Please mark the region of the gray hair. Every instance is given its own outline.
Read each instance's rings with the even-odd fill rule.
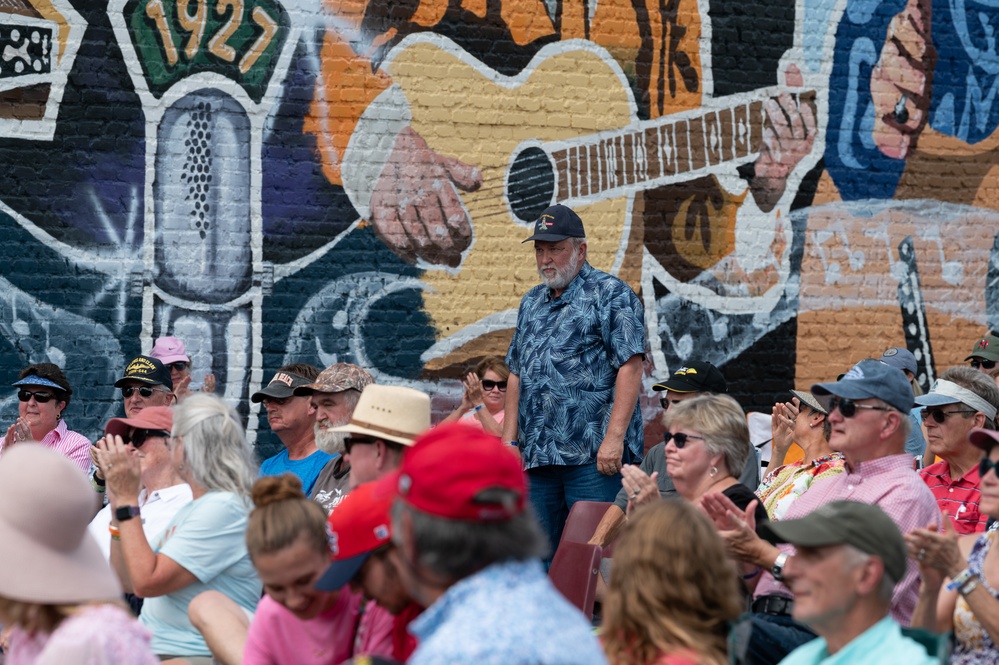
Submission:
[[[432,516],[410,507],[398,499],[393,506],[393,537],[399,547],[403,530],[398,526],[404,513],[410,517],[413,542],[418,564],[443,579],[453,582],[463,579],[492,564],[507,561],[523,561],[544,556],[548,550],[547,542],[529,505],[521,514],[508,521],[476,522],[453,520]]]
[[[586,237],[570,237],[569,239],[573,254],[577,251],[582,244],[587,242]],[[584,254],[584,259],[586,258],[586,254]]]
[[[859,566],[864,564],[876,555],[868,554],[851,545],[843,544],[846,552],[846,561],[844,567],[844,572],[848,572]],[[882,567],[882,575],[877,593],[877,598],[882,602],[886,604],[890,604],[893,598],[895,586],[899,580],[894,580],[888,572],[886,568]]]
[[[997,387],[995,379],[980,371],[966,366],[955,366],[942,373],[939,378],[956,384],[974,393],[999,410],[999,387]],[[996,420],[985,417],[984,428],[990,430],[996,430]],[[961,414],[965,418],[971,417],[975,414]]]
[[[252,447],[246,440],[245,433],[236,412],[221,399],[209,394],[193,394],[175,409],[172,436],[183,438],[184,460],[190,470],[193,481],[210,490],[231,492],[249,500],[252,486],[258,474],[258,467]]]
[[[729,474],[738,477],[742,470],[750,453],[751,444],[746,416],[738,402],[730,396],[722,394],[707,393],[680,402],[670,407],[663,416],[663,423],[670,432],[675,427],[688,427],[697,431],[703,436],[705,445],[711,455],[722,455],[725,468]]]

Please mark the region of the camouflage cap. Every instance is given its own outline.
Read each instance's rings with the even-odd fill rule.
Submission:
[[[308,396],[315,392],[328,393],[337,393],[352,389],[363,391],[364,387],[374,383],[373,377],[364,369],[356,365],[348,363],[337,363],[328,367],[321,372],[313,383],[295,387],[294,392],[295,396]]]

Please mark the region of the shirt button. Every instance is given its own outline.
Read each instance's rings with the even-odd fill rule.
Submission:
[[[954,490],[954,488],[949,488],[950,489],[948,490],[951,494]]]
[[[850,484],[852,485],[848,485],[848,490],[853,491],[854,489],[854,485]]]

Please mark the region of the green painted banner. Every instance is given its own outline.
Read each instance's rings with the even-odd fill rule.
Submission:
[[[123,13],[151,93],[159,98],[175,82],[197,73],[212,72],[229,78],[241,85],[255,102],[260,102],[272,74],[289,28],[289,17],[281,5],[271,0],[133,0],[126,4]]]

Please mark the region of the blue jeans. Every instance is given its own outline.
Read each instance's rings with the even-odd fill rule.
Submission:
[[[600,473],[595,462],[574,466],[564,466],[552,465],[534,468],[527,471],[530,482],[530,497],[533,508],[550,545],[549,555],[545,560],[546,569],[550,564],[554,551],[557,547],[570,509],[576,501],[613,501],[621,488],[622,478],[620,473],[608,476]]]
[[[734,644],[730,644],[730,650],[734,657],[733,662],[743,665],[776,665],[793,650],[817,637],[808,627],[795,621],[789,616],[780,616],[761,613],[752,613],[741,617],[737,626],[734,630]]]

